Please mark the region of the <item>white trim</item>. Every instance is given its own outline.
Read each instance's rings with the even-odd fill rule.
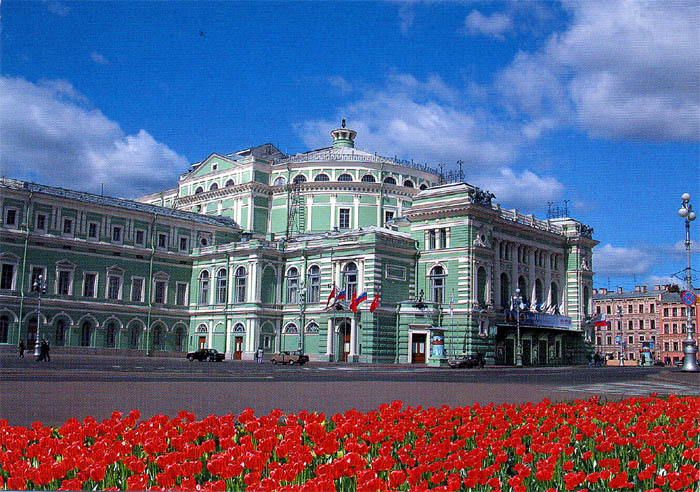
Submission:
[[[131,282],[129,292],[129,302],[140,302],[140,303],[144,302],[144,296],[145,278],[137,276],[131,276]],[[141,280],[141,286],[139,294],[139,299],[134,301],[133,297],[134,285],[134,280]]]

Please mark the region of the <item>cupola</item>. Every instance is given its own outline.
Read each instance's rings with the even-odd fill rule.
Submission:
[[[334,130],[330,132],[333,138],[333,148],[354,148],[354,139],[358,132],[346,128],[346,123],[344,118],[342,121],[341,128]]]

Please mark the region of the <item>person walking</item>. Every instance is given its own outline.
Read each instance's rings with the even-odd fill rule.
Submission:
[[[36,361],[44,361],[46,357],[46,344],[45,339],[41,339],[40,344],[40,353]]]
[[[260,347],[259,347],[256,352],[256,359],[258,364],[260,364],[263,362],[264,352],[262,348]]]
[[[18,347],[19,357],[20,358],[24,358],[25,345],[23,340],[20,340]]]
[[[46,349],[45,356],[45,361],[50,362],[50,345],[48,339],[45,339],[45,351]]]

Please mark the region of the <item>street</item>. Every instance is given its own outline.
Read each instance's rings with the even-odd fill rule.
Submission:
[[[548,398],[553,401],[566,401],[597,396],[602,399],[616,399],[652,394],[700,394],[699,375],[684,373],[675,368],[639,367],[494,367],[467,369],[430,368],[423,366],[367,365],[330,364],[313,362],[303,366],[285,366],[247,362],[190,362],[184,359],[101,356],[77,357],[65,354],[53,355],[51,362],[36,362],[30,354],[23,360],[10,353],[0,354],[0,376],[3,381],[0,417],[8,420],[10,424],[27,426],[38,419],[47,425],[60,425],[72,416],[81,419],[90,416],[99,419],[108,418],[113,410],[125,412],[135,408],[145,417],[161,413],[175,415],[178,410],[193,411],[199,419],[211,414],[238,413],[248,406],[260,415],[279,407],[285,414],[308,410],[331,414],[355,408],[366,412],[393,400],[402,400],[406,405],[428,407],[497,403],[516,404]]]

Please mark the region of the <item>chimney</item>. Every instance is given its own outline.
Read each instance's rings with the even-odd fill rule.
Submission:
[[[623,292],[623,291],[622,287],[618,287],[617,289],[617,293],[620,294],[624,293]]]
[[[647,286],[645,285],[646,286],[642,286],[641,289],[642,289],[641,291],[642,293],[646,293],[647,291]]]
[[[606,288],[601,288],[600,290],[601,294],[606,295],[608,294],[608,289]]]
[[[594,288],[592,290],[593,295],[597,295],[598,293],[598,289]]]
[[[635,292],[641,292],[641,287],[639,286],[635,286]]]
[[[654,290],[656,291],[660,291],[661,289],[661,285],[657,285],[659,284],[655,285],[654,286]]]

